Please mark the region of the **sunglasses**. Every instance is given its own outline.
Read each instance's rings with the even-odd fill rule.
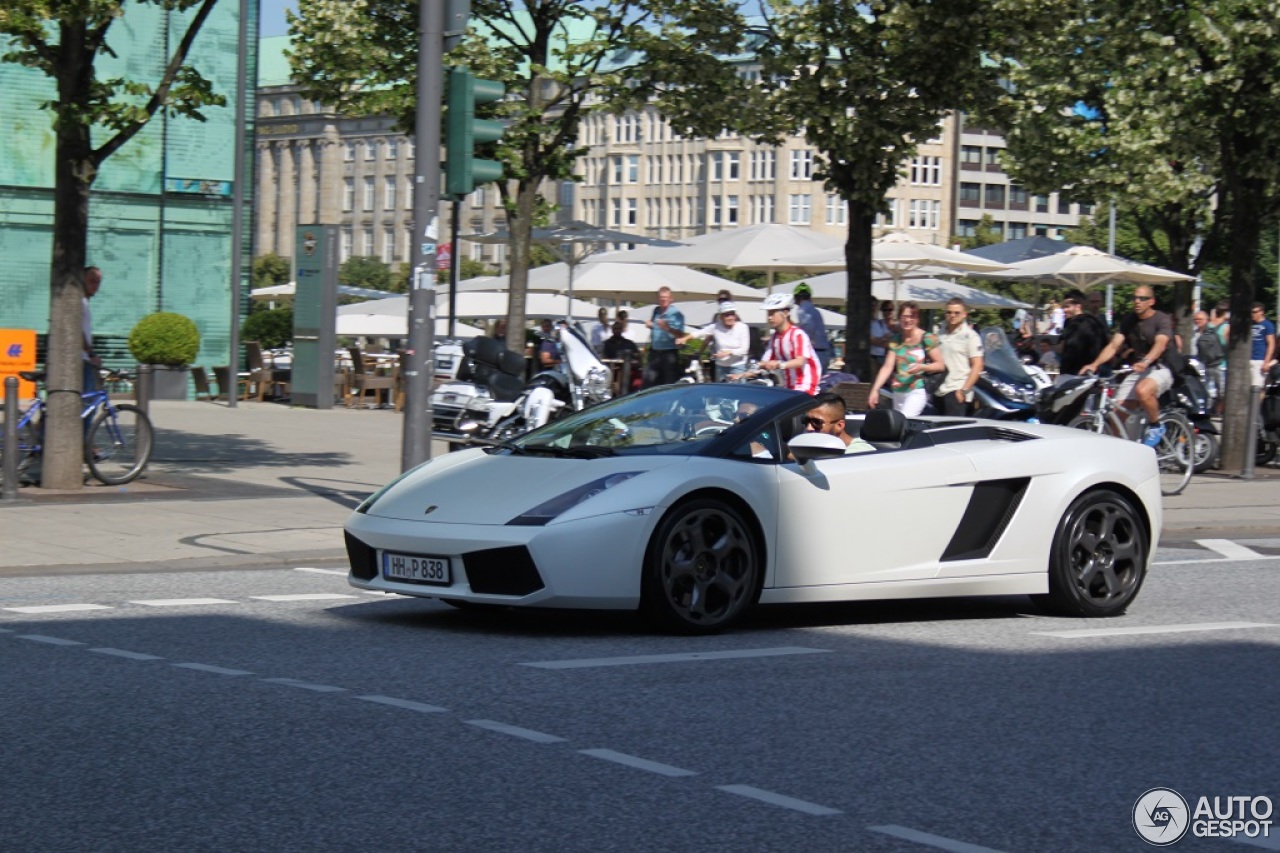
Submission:
[[[1154,296],[1145,296],[1135,295],[1133,298],[1134,301],[1141,301],[1145,302],[1154,300]]]

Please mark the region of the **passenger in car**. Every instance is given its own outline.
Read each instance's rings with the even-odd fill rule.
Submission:
[[[866,441],[849,435],[846,431],[846,410],[843,398],[832,392],[826,392],[817,396],[817,404],[806,412],[804,422],[806,431],[822,433],[840,438],[846,445],[845,454],[873,452],[876,448]]]

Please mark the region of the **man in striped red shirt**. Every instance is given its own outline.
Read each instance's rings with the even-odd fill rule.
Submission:
[[[811,341],[803,329],[791,322],[790,311],[794,303],[791,294],[775,293],[766,298],[763,305],[767,313],[767,322],[775,331],[758,366],[765,370],[782,370],[786,388],[812,394],[817,394],[821,373],[821,368]]]

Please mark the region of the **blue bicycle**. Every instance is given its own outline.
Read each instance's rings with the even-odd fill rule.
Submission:
[[[91,475],[105,485],[121,485],[136,479],[149,463],[153,447],[153,428],[146,413],[131,404],[113,404],[106,389],[82,394],[82,418],[85,422],[84,459]],[[22,415],[17,425],[18,441],[18,470],[20,480],[29,481],[31,468],[41,459],[43,448],[44,420],[46,404],[42,397],[38,397]],[[121,371],[107,371],[103,377],[108,382],[128,381],[133,377]],[[39,384],[45,377],[44,372],[21,372],[20,377]]]

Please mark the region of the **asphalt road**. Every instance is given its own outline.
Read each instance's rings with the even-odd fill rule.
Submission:
[[[259,570],[0,578],[0,743],[5,744],[0,803],[3,848],[16,851],[261,850],[629,851],[1146,850],[1131,824],[1133,804],[1148,789],[1165,785],[1187,796],[1279,795],[1277,738],[1280,562],[1257,549],[1221,542],[1164,548],[1129,616],[1111,621],[1041,617],[1021,598],[767,608],[733,633],[707,638],[664,637],[627,615],[459,611],[439,603],[356,591],[332,565]],[[1239,842],[1187,836],[1175,850],[1245,850]],[[1256,843],[1280,850],[1277,835]]]

